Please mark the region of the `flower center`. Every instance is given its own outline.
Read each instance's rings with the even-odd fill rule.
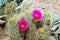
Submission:
[[[38,14],[35,14],[36,17],[38,17]]]
[[[21,24],[21,28],[24,28],[24,24]]]

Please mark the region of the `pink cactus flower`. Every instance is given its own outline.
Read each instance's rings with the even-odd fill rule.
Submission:
[[[33,11],[32,9],[32,18],[38,20],[42,20],[43,18],[43,12],[42,11],[38,9],[34,9]]]
[[[21,19],[20,21],[19,19],[17,26],[18,24],[18,29],[21,31],[26,31],[27,30],[29,25],[27,20],[25,19]]]

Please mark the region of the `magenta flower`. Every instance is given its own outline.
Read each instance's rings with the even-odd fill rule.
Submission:
[[[43,12],[42,11],[38,9],[34,9],[32,12],[32,18],[38,20],[42,20],[43,18]]]
[[[21,31],[26,31],[28,28],[28,23],[26,19],[21,19],[20,21],[19,19],[17,26],[18,24],[18,29]]]

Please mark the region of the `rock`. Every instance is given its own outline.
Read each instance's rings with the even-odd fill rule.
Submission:
[[[49,38],[48,40],[57,40],[52,36],[50,37]]]

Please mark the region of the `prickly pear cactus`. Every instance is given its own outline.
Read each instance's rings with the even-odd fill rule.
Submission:
[[[42,6],[40,8],[40,5],[39,6],[37,4],[40,4],[38,3],[40,1],[38,0],[37,4],[35,5],[35,2],[31,0],[24,0],[21,5],[18,6],[17,8],[17,4],[12,2],[9,2],[6,4],[4,12],[5,11],[5,13],[7,15],[8,23],[7,23],[7,30],[9,32],[9,36],[10,36],[11,40],[49,40],[45,38],[48,38],[48,36],[47,35],[48,33],[46,32],[46,30],[50,30],[50,25],[51,25],[52,20],[54,19],[52,17],[53,12],[52,9],[50,9],[50,7],[48,7],[44,11],[43,23],[40,23],[40,25],[43,25],[42,28],[37,29],[35,24],[34,21],[32,21],[32,16],[31,17],[32,9],[36,8],[41,9]],[[28,21],[29,24],[29,26],[27,30],[25,33],[24,32],[22,32],[18,28],[17,22],[20,20],[21,20],[22,17],[24,17]],[[50,20],[48,21],[49,23],[50,24],[49,26],[47,26],[48,23],[46,23],[47,22],[47,20]],[[35,23],[38,24],[38,23]],[[24,34],[26,34],[24,35]],[[36,1],[36,0],[35,0]],[[46,6],[46,5],[45,5]],[[50,22],[49,21],[50,21]],[[46,26],[45,26],[46,25]],[[40,27],[40,26],[39,26]],[[43,35],[43,36],[42,35]]]

